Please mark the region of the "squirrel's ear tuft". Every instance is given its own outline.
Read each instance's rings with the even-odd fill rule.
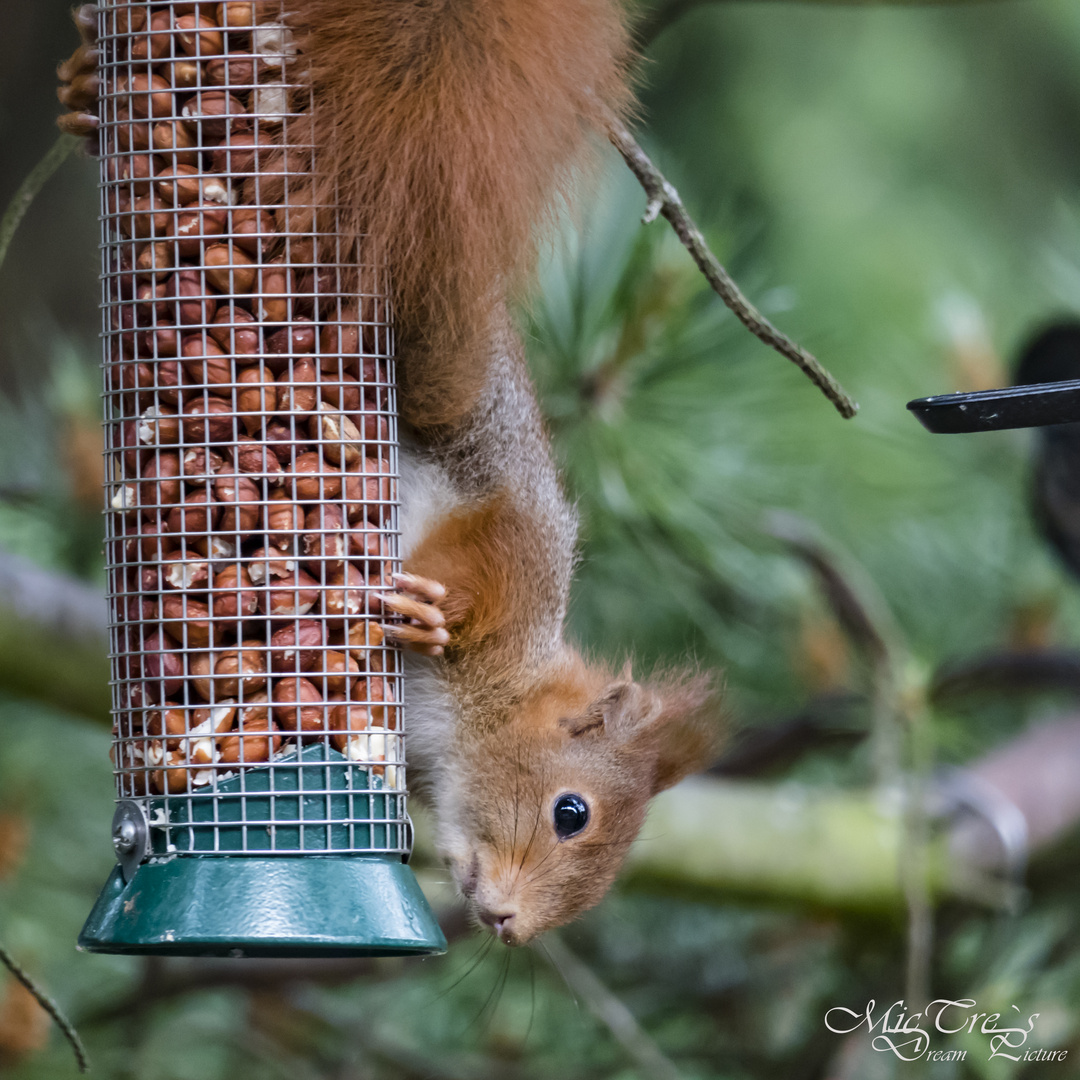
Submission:
[[[559,723],[573,738],[588,733],[599,734],[624,728],[629,720],[637,714],[641,704],[642,688],[632,681],[628,663],[619,678],[607,686],[581,715],[559,719]]]
[[[686,776],[707,768],[716,758],[722,738],[722,722],[718,691],[709,676],[687,672],[676,672],[660,676],[641,687],[643,702],[649,703],[640,715],[639,726],[632,739],[634,745],[655,758],[652,795],[672,786]]]
[[[559,719],[559,724],[572,737],[608,735],[640,761],[653,762],[651,795],[673,785],[685,776],[705,768],[714,761],[721,739],[721,712],[717,693],[709,676],[683,671],[661,674],[644,683],[634,682],[628,664],[581,715]]]

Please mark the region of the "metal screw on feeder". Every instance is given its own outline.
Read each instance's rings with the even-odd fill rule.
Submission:
[[[114,848],[119,856],[123,857],[136,849],[138,842],[138,836],[135,823],[127,818],[114,825],[113,836]]]
[[[297,71],[293,37],[277,3],[178,4],[107,0],[99,6],[100,106],[108,572],[114,709],[113,757],[119,799],[111,838],[119,862],[80,935],[79,946],[93,951],[255,956],[372,955],[442,951],[444,940],[406,863],[412,835],[406,809],[400,655],[382,641],[377,595],[399,566],[396,427],[391,332],[383,271],[336,243],[335,207],[316,195],[309,89]]]

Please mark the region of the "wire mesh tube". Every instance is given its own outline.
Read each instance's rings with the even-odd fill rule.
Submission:
[[[114,3],[100,10],[103,302],[107,484],[107,545],[115,719],[113,755],[119,797],[143,804],[155,853],[407,852],[399,653],[382,642],[378,596],[399,564],[393,345],[383,274],[376,265],[357,269],[336,246],[335,208],[314,203],[311,94],[299,76],[295,44],[278,3]]]

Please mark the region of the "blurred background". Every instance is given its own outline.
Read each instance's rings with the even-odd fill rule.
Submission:
[[[1047,325],[1080,316],[1080,8],[1072,0],[879,6],[667,1],[642,7],[642,141],[679,191],[713,248],[768,317],[821,358],[862,405],[857,419],[844,422],[792,366],[745,333],[713,295],[664,221],[641,227],[645,196],[614,154],[546,262],[527,324],[532,365],[569,487],[582,510],[584,546],[572,612],[573,632],[593,653],[650,666],[687,660],[723,673],[731,742],[715,773],[666,804],[661,826],[646,829],[623,887],[544,950],[491,950],[467,927],[421,837],[416,865],[453,941],[444,959],[321,963],[152,961],[76,954],[75,936],[110,868],[111,779],[97,640],[74,625],[34,638],[27,629],[79,599],[102,589],[95,163],[70,158],[33,203],[0,271],[0,654],[0,941],[54,995],[82,1032],[98,1077],[173,1080],[227,1078],[720,1077],[731,1080],[1068,1077],[1080,1052],[1080,954],[1077,731],[1080,688],[1080,590],[1045,528],[1071,519],[1067,483],[1033,512],[1035,469],[1070,471],[1069,446],[1030,431],[931,437],[904,409],[910,397],[1005,385],[1028,340]],[[77,41],[64,2],[0,0],[0,207],[55,140],[54,68]],[[903,1062],[861,1034],[830,1033],[824,1013],[905,998],[973,998],[981,1011],[1040,1016],[1023,1049],[1068,1050],[1067,1063],[990,1058],[987,1035],[941,1036],[934,1049],[968,1051],[964,1060]],[[36,1005],[0,972],[0,1071],[22,1080],[75,1075],[70,1053]],[[1003,799],[1029,811],[1029,866],[1008,865],[981,817],[1000,821]],[[859,885],[861,869],[881,855],[884,886]],[[665,830],[680,839],[677,866],[658,857]],[[853,839],[868,822],[886,838],[856,852]],[[31,640],[45,675],[17,651]],[[697,823],[700,806],[730,810]],[[791,869],[810,844],[813,866]]]

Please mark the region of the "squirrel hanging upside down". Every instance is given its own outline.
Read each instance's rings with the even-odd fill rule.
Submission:
[[[644,683],[585,660],[563,635],[575,551],[577,519],[561,488],[509,308],[533,270],[538,228],[548,219],[611,115],[626,115],[632,101],[626,78],[630,55],[624,14],[616,0],[290,0],[286,8],[314,89],[314,127],[321,181],[336,188],[345,245],[371,244],[389,266],[398,346],[399,403],[405,429],[401,451],[401,525],[405,571],[384,603],[409,621],[384,630],[408,649],[409,759],[435,817],[438,847],[475,916],[508,945],[522,944],[594,906],[610,887],[654,794],[710,763],[716,740],[716,705],[706,677],[680,673]],[[84,111],[94,103],[93,8],[75,13],[86,42],[60,70],[64,105]],[[91,135],[97,118],[79,111],[59,121],[67,131]]]

